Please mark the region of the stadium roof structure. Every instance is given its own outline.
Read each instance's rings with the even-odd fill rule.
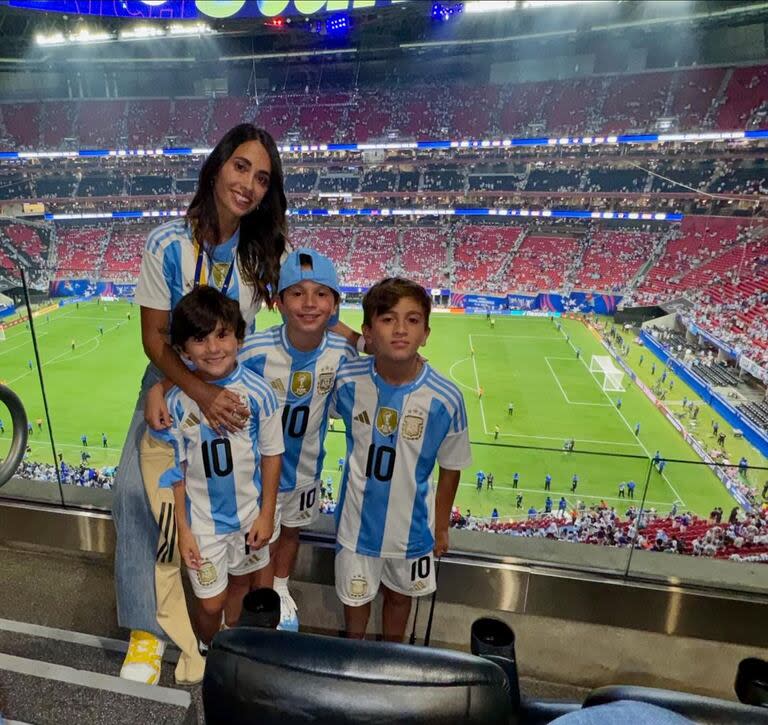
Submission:
[[[668,0],[664,2],[595,2],[571,4],[532,2],[498,3],[508,11],[476,14],[462,11],[470,4],[444,0],[256,0],[219,3],[241,8],[232,17],[190,16],[168,16],[168,9],[211,6],[202,0],[162,0],[158,2],[80,3],[69,0],[0,0],[0,39],[3,48],[0,67],[54,70],[64,61],[70,64],[79,60],[100,66],[159,64],[193,60],[242,63],[274,57],[284,62],[301,61],[320,51],[353,50],[364,58],[388,58],[393,54],[432,53],[485,56],[494,52],[504,59],[542,54],[542,48],[554,44],[561,54],[588,49],[596,36],[622,37],[658,35],[678,41],[681,32],[697,32],[762,22],[768,19],[768,2],[735,2],[731,0]],[[171,23],[203,21],[214,32],[189,36],[167,33],[159,44],[155,35],[127,32],[138,24],[167,29]],[[137,18],[52,12],[53,8],[71,7],[76,8],[158,8],[157,13]],[[38,35],[80,36],[84,32],[89,44],[78,47],[78,58],[72,58],[72,44],[64,43],[64,48],[36,45]],[[256,8],[284,9],[283,15],[257,14]]]

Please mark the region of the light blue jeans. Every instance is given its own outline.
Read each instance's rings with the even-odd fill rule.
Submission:
[[[564,715],[551,722],[550,725],[693,725],[692,721],[676,713],[651,704],[635,701],[621,700],[616,702],[582,709]]]
[[[120,626],[133,630],[145,630],[166,640],[165,634],[158,624],[156,615],[155,564],[159,535],[159,528],[153,516],[145,490],[140,467],[140,443],[146,428],[144,417],[144,403],[148,389],[163,378],[162,373],[153,365],[149,365],[143,376],[139,395],[121,455],[113,489],[113,518],[116,530],[115,571],[115,580],[118,622]]]

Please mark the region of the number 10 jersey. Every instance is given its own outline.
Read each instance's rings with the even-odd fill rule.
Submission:
[[[399,386],[389,385],[377,375],[373,356],[344,363],[339,370],[331,404],[331,415],[338,415],[345,422],[347,445],[347,460],[336,510],[337,540],[341,546],[362,555],[385,558],[414,558],[429,554],[434,546],[434,488],[432,480],[435,463],[448,470],[461,470],[471,466],[471,455],[463,396],[456,386],[425,363],[414,381]]]
[[[357,352],[344,338],[327,331],[320,345],[314,350],[303,352],[291,346],[284,324],[247,336],[238,358],[241,364],[264,378],[274,391],[282,408],[282,417],[285,450],[281,471],[280,494],[286,493],[309,485],[321,480],[325,451],[324,444],[327,428],[330,396],[340,364],[345,360],[357,357]]]
[[[255,520],[259,513],[261,502],[261,456],[281,455],[284,449],[279,404],[273,391],[261,377],[239,365],[230,375],[212,383],[232,391],[241,397],[249,409],[250,416],[244,428],[234,433],[226,432],[220,434],[209,426],[196,403],[176,386],[165,395],[169,411],[174,418],[171,428],[159,432],[151,431],[152,435],[171,444],[174,449],[175,465],[160,477],[160,486],[171,486],[182,479],[186,482],[187,514],[193,534],[227,534],[241,531]]]

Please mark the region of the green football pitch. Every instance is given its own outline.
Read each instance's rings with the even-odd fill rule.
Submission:
[[[424,354],[433,366],[456,383],[465,395],[474,460],[472,468],[463,472],[456,505],[478,517],[487,517],[495,507],[503,518],[524,516],[529,506],[544,507],[544,475],[552,475],[551,495],[555,506],[563,495],[571,508],[579,499],[590,505],[603,500],[623,511],[626,502],[618,496],[619,482],[636,481],[635,501],[640,503],[647,479],[646,505],[665,512],[677,501],[679,509],[705,514],[718,505],[727,511],[735,504],[725,488],[644,394],[625,377],[623,392],[604,392],[599,378],[589,371],[590,356],[607,354],[594,333],[578,320],[562,319],[562,332],[547,318],[497,317],[493,329],[483,316],[465,316],[434,313],[431,322],[432,331]],[[131,416],[146,361],[140,343],[139,309],[126,302],[89,302],[65,307],[35,320],[51,422],[58,448],[67,462],[79,463],[83,433],[88,437],[91,466],[116,465]],[[29,330],[25,324],[6,329],[6,339],[0,343],[0,378],[21,396],[34,429],[30,439],[33,460],[52,461],[47,424],[36,425],[45,416]],[[344,438],[339,425],[327,436],[326,476],[332,476],[338,491],[338,459],[343,456]],[[652,355],[646,351],[640,364],[641,348],[633,343],[629,359],[638,375],[650,385],[659,377],[662,366],[651,376]],[[729,435],[729,456],[733,461],[745,454],[753,467],[767,463],[750,445]],[[712,448],[711,424],[713,412],[703,405],[694,433]],[[696,398],[678,379],[668,395],[670,408],[682,410],[682,397]],[[476,490],[476,471],[493,472],[495,490]],[[657,449],[668,462],[662,475],[650,466],[649,461]],[[277,314],[265,311],[258,316],[258,329],[279,323]],[[361,325],[361,311],[343,310],[342,318],[353,327]],[[766,472],[750,469],[750,483],[761,487]],[[1,438],[9,439],[8,418],[5,414],[6,431],[0,438],[0,456],[8,449]],[[575,438],[575,452],[563,452],[564,440]],[[574,473],[580,478],[575,493],[570,490]],[[512,488],[513,473],[519,473],[518,490]],[[523,494],[522,508],[515,507],[517,494]],[[514,414],[508,414],[508,403],[514,403]],[[107,436],[107,447],[102,447],[102,432]],[[639,437],[633,430],[640,423]],[[729,429],[720,419],[721,430]]]

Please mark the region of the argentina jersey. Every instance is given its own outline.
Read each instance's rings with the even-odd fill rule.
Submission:
[[[425,362],[416,379],[402,386],[389,385],[376,374],[374,357],[349,361],[340,368],[331,404],[331,414],[342,418],[346,427],[347,455],[337,507],[335,512],[338,544],[359,554],[383,558],[413,558],[429,554],[434,548],[434,490],[432,475],[436,463],[447,470],[462,470],[472,465],[464,400],[459,389]]]
[[[321,480],[325,451],[324,447],[330,398],[339,365],[345,360],[357,357],[357,352],[343,337],[327,331],[320,346],[313,351],[303,352],[293,347],[288,339],[285,325],[279,325],[246,337],[238,358],[241,364],[261,376],[270,384],[282,406],[282,418],[285,450],[282,463],[280,493],[289,492]]]
[[[208,426],[196,403],[177,387],[172,388],[165,397],[173,420],[172,428],[162,431],[150,431],[152,435],[171,444],[175,455],[175,467],[162,474],[159,485],[167,487],[182,479],[186,482],[187,514],[192,532],[196,534],[224,534],[238,532],[252,524],[259,512],[261,493],[261,456],[280,455],[283,450],[282,432],[277,398],[264,380],[239,364],[229,376],[213,383],[238,394],[248,404],[250,415],[247,426],[240,431],[219,433]]]
[[[185,219],[177,219],[156,227],[148,236],[142,258],[139,280],[136,288],[135,299],[138,305],[159,310],[173,310],[183,296],[193,290],[198,250],[192,238],[191,230]],[[210,254],[204,253],[200,273],[200,283],[214,286],[220,290],[225,283],[230,265],[236,256],[239,233],[239,229],[228,241],[211,248]],[[241,279],[239,266],[236,261],[226,292],[227,297],[238,300],[248,331],[255,329],[255,317],[259,304],[254,302],[253,288]]]

